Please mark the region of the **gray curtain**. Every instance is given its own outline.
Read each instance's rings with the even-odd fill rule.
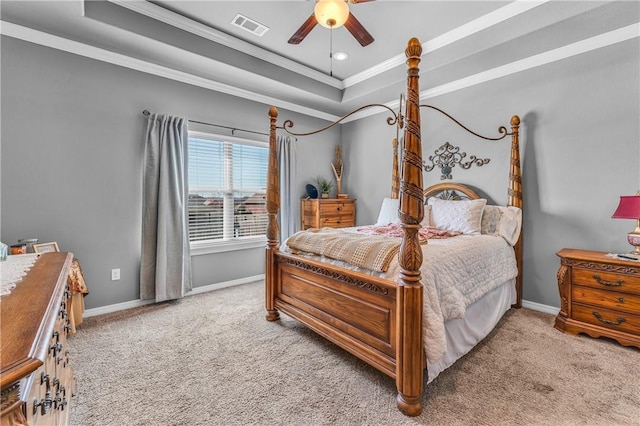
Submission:
[[[187,146],[188,140],[187,119],[165,115],[150,114],[147,125],[144,162],[142,244],[140,291],[141,299],[152,299],[159,301],[181,298],[186,292],[191,290],[191,265],[187,215],[188,199],[187,162]]]
[[[280,241],[283,242],[291,235],[296,232],[300,219],[300,198],[297,193],[296,176],[296,138],[289,136],[277,136],[280,184],[280,212],[279,216],[280,236]]]

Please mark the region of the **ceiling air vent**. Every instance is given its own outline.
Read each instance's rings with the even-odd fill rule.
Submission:
[[[264,35],[267,32],[269,28],[247,17],[240,14],[237,14],[232,21],[232,24],[243,29],[252,33],[260,37]]]

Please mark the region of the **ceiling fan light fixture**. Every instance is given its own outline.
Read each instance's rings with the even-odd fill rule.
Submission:
[[[327,28],[337,28],[343,25],[347,20],[349,16],[349,8],[347,4],[344,0],[319,0],[316,4],[314,10],[314,14],[318,23]]]

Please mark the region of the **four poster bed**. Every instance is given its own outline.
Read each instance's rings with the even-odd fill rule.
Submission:
[[[422,412],[423,375],[426,368],[431,380],[488,334],[510,306],[521,306],[522,241],[520,227],[513,235],[513,241],[506,243],[504,239],[485,235],[465,235],[444,239],[424,239],[423,226],[426,212],[428,221],[436,216],[440,198],[465,198],[464,201],[441,201],[461,203],[481,204],[480,212],[485,205],[475,191],[461,184],[442,183],[423,190],[418,69],[422,50],[420,41],[414,38],[408,42],[406,52],[408,69],[405,114],[396,116],[398,128],[405,128],[400,168],[394,159],[391,205],[395,197],[398,222],[383,229],[367,227],[373,233],[388,232],[390,226],[399,235],[397,249],[386,252],[389,261],[377,272],[340,260],[315,255],[302,251],[279,246],[279,231],[276,219],[279,207],[279,196],[276,142],[276,130],[292,126],[291,121],[278,128],[276,107],[270,109],[270,150],[267,195],[268,223],[266,257],[266,320],[276,321],[282,312],[304,324],[316,332],[394,379],[397,387],[397,406],[405,415],[416,416]],[[497,274],[489,260],[505,258],[508,266],[498,265],[504,276],[488,290],[466,289],[462,297],[450,294],[461,306],[440,309],[438,298],[451,285],[450,280],[470,281],[484,273],[489,281]],[[502,127],[503,136],[511,135],[511,152],[508,193],[508,208],[520,211],[523,206],[518,137],[519,117],[511,118],[511,133]],[[338,231],[356,235],[357,231],[315,230],[321,240],[307,241],[308,245],[318,245]],[[435,267],[448,260],[455,263],[447,267],[456,274],[442,273]],[[476,241],[484,238],[500,248],[495,253]],[[448,217],[446,209],[439,212],[440,219]],[[465,242],[462,249],[454,248],[458,241]],[[493,253],[489,259],[480,256],[489,251]],[[444,254],[438,254],[439,247],[444,247]]]

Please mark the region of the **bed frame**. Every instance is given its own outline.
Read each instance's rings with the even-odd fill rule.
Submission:
[[[399,278],[395,281],[349,270],[292,254],[279,251],[279,230],[277,220],[279,205],[279,186],[276,136],[277,126],[278,111],[274,106],[269,109],[270,128],[267,200],[268,221],[266,256],[266,319],[270,321],[278,320],[280,311],[304,324],[316,332],[394,379],[397,387],[397,406],[402,413],[417,417],[422,411],[423,377],[426,364],[422,335],[423,311],[423,287],[420,270],[423,258],[418,232],[424,213],[425,192],[423,188],[419,92],[419,66],[422,50],[421,41],[412,37],[405,51],[408,65],[405,116],[397,117],[404,126],[404,140],[401,172],[394,172],[393,188],[398,188],[399,215],[404,233],[398,257],[400,268]],[[511,156],[508,193],[508,205],[523,208],[518,131],[520,120],[516,115],[511,120]],[[519,274],[516,280],[517,308],[521,306],[522,268],[522,234],[514,248]],[[465,191],[466,187],[454,184],[439,184],[437,190],[456,188]]]

